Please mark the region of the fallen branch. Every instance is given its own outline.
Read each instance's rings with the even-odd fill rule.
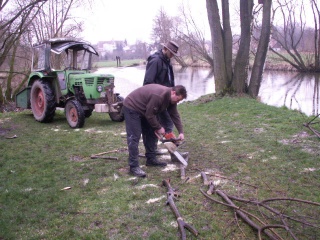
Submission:
[[[230,199],[235,200],[240,202],[249,203],[253,205],[260,206],[268,210],[272,213],[278,216],[283,221],[285,218],[314,228],[320,228],[320,227],[305,221],[302,221],[296,218],[289,216],[285,214],[281,211],[279,211],[264,203],[276,201],[281,201],[298,202],[312,205],[319,206],[320,206],[320,203],[308,201],[306,200],[294,198],[273,198],[262,200],[263,201],[251,200],[244,199],[237,197],[233,196],[229,196]]]
[[[91,159],[107,159],[114,160],[118,160],[118,157],[104,156],[91,156]]]
[[[185,165],[184,167],[181,163],[180,169],[181,175],[181,179],[184,180],[185,180],[186,176],[185,173],[186,175],[185,170]]]
[[[170,182],[170,180],[163,180],[163,184],[166,188],[167,186],[167,205],[169,204],[170,207],[176,217],[179,229],[181,235],[181,239],[184,240],[186,239],[186,234],[185,229],[189,230],[193,235],[198,236],[198,231],[192,226],[184,221],[177,208],[174,202],[174,198],[179,195],[175,192],[175,190],[171,187]]]
[[[91,159],[93,157],[100,156],[105,154],[118,152],[117,148],[116,150],[112,150],[105,152],[103,152],[91,155]]]
[[[320,114],[316,115],[318,116],[315,116],[312,120],[307,123],[303,124],[303,125],[309,129],[319,138],[320,138],[320,132],[315,129],[309,125],[318,123],[320,122],[315,122],[317,123],[313,122],[313,121],[320,116]]]
[[[293,198],[269,198],[271,199],[266,199],[260,202],[263,203],[273,201],[293,201],[300,202],[313,205],[320,206],[320,203],[310,201],[301,199]]]
[[[6,137],[6,139],[12,139],[17,138],[17,135],[14,135],[10,137]]]

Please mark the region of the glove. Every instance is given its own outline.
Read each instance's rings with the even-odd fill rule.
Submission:
[[[171,139],[175,139],[176,137],[174,133],[172,132],[168,133],[167,133],[164,135],[165,139],[170,140]]]

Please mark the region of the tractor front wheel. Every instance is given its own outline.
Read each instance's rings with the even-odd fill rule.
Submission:
[[[87,109],[89,110],[84,110],[85,117],[88,118],[92,115],[93,109]]]
[[[71,128],[81,128],[84,126],[85,120],[85,114],[83,108],[78,100],[69,100],[66,104],[65,109],[65,113],[68,123]]]
[[[52,121],[55,114],[56,106],[54,92],[49,82],[44,81],[40,79],[35,81],[32,85],[30,95],[30,100],[32,112],[35,119],[40,122],[50,122]]]

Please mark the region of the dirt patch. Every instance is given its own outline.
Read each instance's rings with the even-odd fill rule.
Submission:
[[[303,131],[297,134],[292,136],[292,138],[288,139],[283,139],[279,141],[281,143],[285,145],[296,144],[298,144],[304,141],[302,140],[311,136],[307,133],[308,132]]]
[[[10,126],[6,127],[2,126],[6,123],[11,121],[11,118],[3,118],[5,119],[0,119],[0,136],[5,136],[10,137],[12,136],[8,136],[10,132],[16,129],[16,126],[10,123]]]
[[[69,159],[71,160],[69,161],[79,162],[81,162],[87,159],[83,158],[85,157],[75,155],[71,155]]]
[[[283,139],[279,141],[281,143],[285,145],[291,145],[296,147],[300,147],[302,150],[311,154],[320,154],[320,144],[316,144],[308,139],[313,138],[316,136],[312,135],[311,135],[307,132],[303,131],[299,133],[294,135],[289,139]]]
[[[6,128],[0,127],[0,136],[6,136],[9,131],[10,133],[11,129],[10,128]]]

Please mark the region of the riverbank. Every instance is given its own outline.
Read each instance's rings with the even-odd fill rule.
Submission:
[[[296,71],[296,69],[294,68],[289,64],[285,62],[278,59],[272,58],[271,57],[266,59],[265,68],[265,70],[276,71]],[[141,65],[145,65],[147,60],[143,59],[132,59],[130,60],[122,60],[121,65],[121,67],[135,67]],[[100,61],[94,63],[93,66],[96,69],[104,67],[117,67],[117,65],[116,61]],[[210,67],[208,63],[200,61],[199,61],[191,63],[186,63],[191,67],[211,68]],[[180,65],[176,62],[177,61],[172,60],[172,64],[178,66]],[[253,61],[251,61],[248,68],[252,69],[253,63]]]
[[[225,201],[215,194],[209,196],[219,202],[214,202],[199,191],[207,192],[208,186],[204,185],[200,173],[205,172],[209,181],[214,182],[218,190],[239,198],[254,200],[274,199],[278,198],[291,200],[274,200],[271,205],[287,215],[296,217],[308,215],[307,221],[318,226],[319,206],[293,201],[293,198],[320,203],[319,183],[320,173],[320,149],[319,140],[302,124],[309,120],[306,116],[296,111],[269,106],[246,97],[240,98],[225,97],[217,100],[213,95],[207,95],[197,100],[180,104],[179,109],[185,128],[186,141],[178,151],[189,152],[189,164],[186,170],[186,176],[182,180],[178,167],[170,162],[170,156],[166,154],[160,157],[169,163],[168,168],[154,168],[145,166],[145,158],[140,158],[141,167],[149,174],[146,179],[136,179],[128,174],[126,140],[123,136],[125,129],[124,123],[113,123],[106,114],[93,113],[82,129],[72,129],[68,126],[63,111],[57,111],[55,119],[52,123],[42,124],[35,121],[30,111],[0,113],[0,148],[1,154],[0,167],[0,238],[9,239],[175,239],[180,237],[175,217],[170,208],[166,205],[167,189],[161,185],[164,179],[170,179],[171,186],[180,191],[175,203],[184,221],[192,225],[200,234],[198,239],[256,239],[256,233],[247,225],[235,218],[233,209],[218,203]],[[263,209],[233,200],[238,206],[270,224],[284,224],[275,215],[267,212]],[[290,227],[298,239],[313,239],[320,235],[320,230],[288,219]],[[287,233],[280,229],[273,229],[285,239],[289,238]],[[107,152],[99,158],[93,159],[90,155]],[[192,234],[187,231],[187,238],[192,238]],[[142,144],[140,149],[143,154]]]

